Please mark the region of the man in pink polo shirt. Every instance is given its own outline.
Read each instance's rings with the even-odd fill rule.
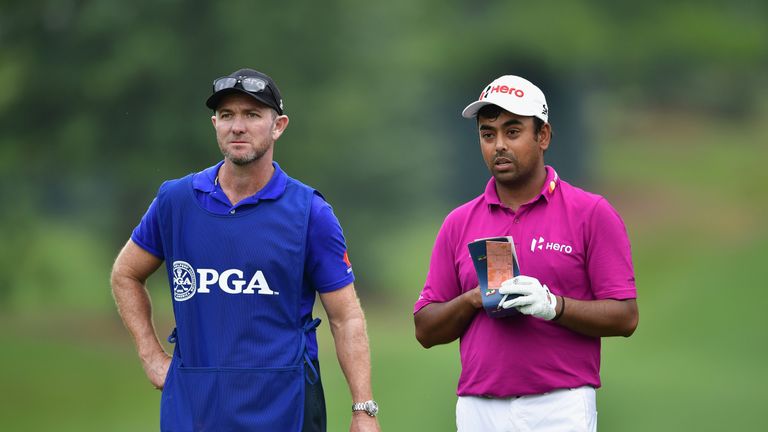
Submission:
[[[552,134],[545,95],[534,84],[518,76],[501,76],[483,89],[479,99],[466,107],[461,116],[477,120],[481,153],[492,175],[483,194],[449,213],[436,238],[426,282],[414,309],[416,337],[425,348],[460,339],[461,372],[457,392],[456,420],[458,431],[596,431],[595,389],[600,387],[600,337],[632,335],[639,321],[629,239],[620,216],[603,197],[584,191],[560,179],[554,169],[543,162]],[[504,318],[490,318],[483,309],[478,280],[467,245],[478,238],[512,236],[521,275],[504,282],[499,293],[520,295],[502,306],[521,312]]]

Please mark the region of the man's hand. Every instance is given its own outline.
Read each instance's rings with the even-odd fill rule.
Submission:
[[[350,428],[350,432],[380,432],[380,427],[376,418],[370,416],[366,413],[361,411],[353,412],[352,418],[352,422]]]
[[[171,362],[171,357],[163,351],[162,353],[159,353],[146,360],[142,359],[142,365],[146,375],[154,387],[159,390],[162,390]]]
[[[518,276],[503,282],[499,290],[500,294],[516,294],[521,296],[514,299],[506,301],[501,306],[506,309],[513,307],[517,308],[523,314],[530,315],[547,320],[552,320],[556,315],[557,298],[552,294],[546,286],[541,284],[536,278],[525,276]]]

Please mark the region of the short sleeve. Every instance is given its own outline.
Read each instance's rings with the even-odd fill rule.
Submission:
[[[331,207],[319,194],[314,194],[311,205],[307,238],[307,252],[305,268],[306,276],[315,290],[322,293],[330,292],[344,287],[355,281],[347,251],[345,240],[341,226]]]
[[[148,209],[142,218],[140,222],[133,231],[131,236],[131,240],[143,249],[161,259],[164,259],[164,255],[158,215],[157,197],[151,203]]]
[[[450,221],[447,217],[437,235],[433,248],[428,272],[425,284],[417,301],[414,306],[414,314],[430,303],[449,301],[461,294],[462,290],[457,273],[455,251],[455,242],[452,238]]]
[[[631,247],[625,226],[619,214],[605,199],[601,199],[596,205],[589,221],[588,230],[587,263],[587,270],[591,286],[596,299],[625,299],[636,298],[635,278],[631,254]]]

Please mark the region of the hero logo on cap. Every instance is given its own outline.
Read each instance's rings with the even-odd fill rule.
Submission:
[[[523,90],[517,89],[503,85],[495,85],[497,86],[488,85],[481,95],[480,100],[487,98],[491,94],[495,92],[505,93],[516,96],[520,98],[524,96]]]
[[[496,105],[511,113],[522,116],[535,116],[548,123],[548,107],[544,94],[536,85],[521,77],[513,75],[505,75],[488,84],[481,93],[479,99],[469,104],[462,112],[462,116],[466,118],[474,118],[483,106],[491,104]]]

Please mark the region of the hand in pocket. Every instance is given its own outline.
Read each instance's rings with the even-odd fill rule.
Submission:
[[[153,356],[146,360],[143,360],[142,363],[145,373],[152,384],[157,389],[162,391],[164,384],[172,359],[168,354],[163,351]]]

